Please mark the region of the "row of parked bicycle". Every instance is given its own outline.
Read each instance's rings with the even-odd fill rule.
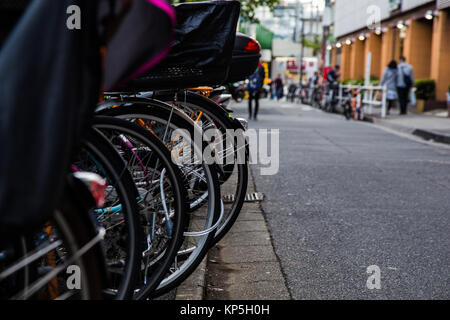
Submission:
[[[301,88],[293,83],[289,88],[287,97],[288,101],[306,104],[324,111],[332,113],[341,113],[345,116],[347,120],[353,119],[358,120],[362,120],[364,117],[363,105],[361,99],[361,89],[342,89],[342,97],[339,96],[339,83],[335,82],[336,83],[328,83],[325,85],[314,84],[302,85]]]
[[[233,118],[232,111],[222,104],[225,91],[221,84],[243,80],[253,73],[259,62],[261,48],[255,40],[236,32],[240,9],[240,1],[218,1],[169,5],[162,1],[133,0],[131,5],[118,2],[107,15],[114,18],[115,32],[104,56],[104,83],[116,78],[111,90],[106,91],[92,116],[83,115],[84,125],[78,126],[80,140],[71,147],[72,156],[59,153],[63,146],[42,142],[36,152],[37,157],[44,157],[47,162],[34,162],[38,169],[28,171],[31,179],[21,182],[24,187],[8,199],[10,206],[26,192],[35,193],[51,190],[31,204],[29,198],[21,198],[23,208],[37,208],[31,212],[9,210],[1,213],[0,260],[0,299],[153,299],[177,287],[196,269],[212,246],[223,238],[234,224],[242,208],[246,194],[248,177],[248,148],[245,138],[246,121]],[[53,10],[66,9],[65,5],[78,3],[86,20],[95,1],[67,1],[33,0],[0,53],[0,72],[4,66],[2,59],[14,53],[14,47],[29,36],[35,20],[45,24],[43,9],[52,2]],[[86,93],[76,86],[65,87],[61,79],[62,100],[67,102],[60,113],[41,115],[51,118],[52,128],[36,126],[29,130],[53,131],[50,137],[59,138],[58,133],[66,129],[66,124],[58,127],[58,116],[64,117],[74,96]],[[120,49],[134,39],[144,47],[143,39],[154,44],[138,55]],[[160,59],[165,50],[162,43],[170,38],[174,12],[177,18],[176,31],[171,51],[165,59]],[[29,131],[27,144],[32,158],[34,131]],[[18,112],[19,108],[39,108],[40,103],[16,106],[12,112]],[[72,77],[66,70],[51,69],[47,72],[62,72],[64,77]],[[149,20],[154,21],[149,28],[139,29]],[[63,42],[53,38],[52,43],[56,48]],[[70,136],[75,135],[72,125],[67,124]],[[28,88],[22,85],[21,94],[27,96]],[[52,156],[60,160],[50,168]],[[39,200],[46,205],[47,210],[40,210]],[[229,194],[225,203],[221,189]],[[26,65],[27,54],[19,62]],[[73,35],[68,32],[67,41],[73,40]],[[26,172],[26,158],[21,164]],[[111,46],[116,40],[119,46]]]

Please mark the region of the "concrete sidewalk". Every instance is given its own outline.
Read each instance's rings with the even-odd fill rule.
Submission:
[[[442,143],[450,144],[450,118],[441,117],[425,114],[409,114],[405,116],[393,115],[385,117],[387,118],[371,117],[373,123],[390,128],[391,129],[415,135],[427,140],[431,140]]]
[[[291,298],[284,279],[279,261],[274,251],[269,231],[259,203],[245,203],[240,216],[228,235],[218,244],[210,250],[207,268],[206,284],[207,283],[205,300],[286,300]],[[250,172],[248,193],[256,192],[252,177]]]
[[[279,261],[274,251],[270,234],[260,204],[256,202],[246,202],[237,221],[226,237],[209,251],[208,255],[194,273],[172,293],[172,298],[163,297],[163,299],[190,300],[287,300],[291,298],[284,279]],[[257,192],[249,169],[249,184],[247,193]],[[222,194],[226,196],[228,190],[222,190]]]

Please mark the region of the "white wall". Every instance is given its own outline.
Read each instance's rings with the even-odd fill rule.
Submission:
[[[335,5],[335,31],[334,36],[339,37],[365,27],[367,27],[370,16],[370,13],[367,13],[367,9],[371,6],[375,5],[379,10],[381,20],[387,19],[390,15],[389,6],[389,0],[336,0]],[[407,11],[421,5],[428,3],[435,2],[435,0],[402,0],[402,11]]]
[[[322,25],[324,26],[328,26],[334,23],[334,12],[333,8],[327,7],[326,7],[323,14],[323,19]]]
[[[406,11],[414,8],[421,5],[432,2],[437,2],[434,0],[403,0],[402,7],[402,11]]]
[[[334,33],[335,37],[339,37],[365,27],[367,26],[370,17],[370,13],[367,13],[367,9],[371,6],[375,5],[379,10],[381,20],[386,19],[389,15],[389,0],[336,0],[335,5],[335,24]]]
[[[438,0],[438,9],[442,9],[450,7],[450,0]]]
[[[288,57],[292,56],[297,57],[300,53],[301,49],[301,45],[299,43],[295,43],[290,39],[286,39],[274,38],[272,44],[273,56],[276,57]]]

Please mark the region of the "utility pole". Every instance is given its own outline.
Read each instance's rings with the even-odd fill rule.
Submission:
[[[301,41],[300,64],[300,70],[299,74],[300,78],[299,80],[300,84],[300,87],[302,87],[302,81],[304,73],[303,68],[304,51],[305,43],[305,24],[308,19],[305,16],[305,6],[308,6],[310,9],[310,30],[308,31],[308,35],[312,36],[314,35],[315,25],[320,19],[318,14],[319,8],[312,0],[308,2],[301,2],[300,5],[301,11],[300,9],[300,14],[298,18],[302,23],[301,30]],[[317,13],[314,11],[317,10]]]
[[[299,0],[296,1],[295,14],[294,16],[295,20],[295,27],[293,37],[293,42],[296,43],[298,38],[298,30],[299,16],[300,4]]]
[[[300,88],[302,88],[303,68],[304,49],[305,39],[304,41],[305,36],[305,32],[304,28],[305,24],[305,20],[303,16],[304,10],[303,4],[301,4],[301,13],[300,11],[301,16],[299,18],[302,24],[301,27],[301,48],[299,66],[300,69],[299,74],[299,82]]]

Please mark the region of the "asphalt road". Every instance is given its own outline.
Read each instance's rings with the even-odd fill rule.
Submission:
[[[303,106],[263,99],[259,120],[250,122],[250,128],[280,128],[280,172],[273,176],[260,176],[259,164],[252,167],[257,190],[265,194],[266,199],[262,204],[273,240],[276,254],[280,260],[287,285],[293,299],[449,299],[450,293],[450,147],[423,143],[388,132],[368,123],[347,121],[341,116],[328,114]],[[377,265],[381,271],[381,289],[369,290],[366,285],[368,277],[367,266]],[[247,105],[243,103],[233,105],[236,115],[247,117]]]

